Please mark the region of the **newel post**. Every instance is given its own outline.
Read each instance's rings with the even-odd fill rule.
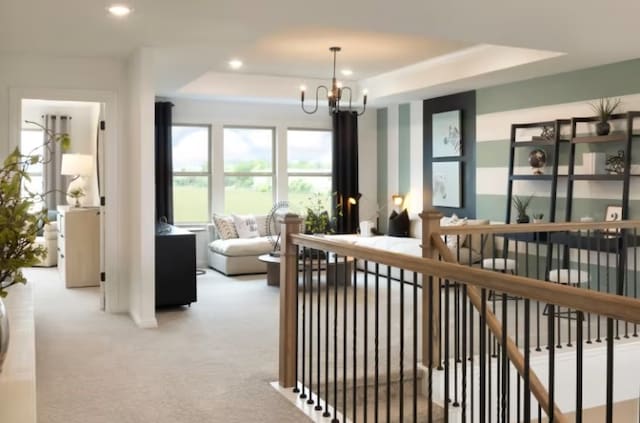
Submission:
[[[286,388],[295,386],[296,348],[296,326],[297,268],[297,247],[291,241],[290,235],[299,233],[302,219],[294,214],[288,214],[279,220],[281,231],[280,280],[279,333],[279,384]]]
[[[431,284],[432,300],[430,305],[430,292],[429,288],[430,278],[428,274],[422,274],[422,283],[423,287],[422,292],[422,362],[424,366],[438,367],[441,363],[439,331],[440,323],[439,309],[440,299],[440,279],[435,277],[431,278]],[[437,259],[438,253],[431,241],[431,234],[440,232],[440,221],[442,214],[433,208],[432,210],[423,211],[420,215],[422,222],[422,257]]]

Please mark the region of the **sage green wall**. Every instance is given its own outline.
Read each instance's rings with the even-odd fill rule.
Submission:
[[[388,164],[387,166],[388,149],[387,131],[388,119],[388,109],[377,109],[377,165],[378,169],[377,174],[377,203],[379,206],[388,204],[387,174]],[[385,207],[379,211],[379,230],[386,233],[387,227],[387,221],[386,217],[387,211]]]
[[[411,190],[411,183],[410,179],[411,169],[410,135],[411,124],[410,117],[410,104],[401,104],[398,109],[399,113],[398,120],[399,144],[399,164],[398,169],[399,193],[405,195]]]

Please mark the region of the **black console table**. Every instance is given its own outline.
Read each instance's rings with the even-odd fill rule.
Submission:
[[[196,239],[194,233],[166,224],[160,224],[156,226],[155,251],[155,267],[156,307],[168,306],[189,305],[197,300],[196,277]]]

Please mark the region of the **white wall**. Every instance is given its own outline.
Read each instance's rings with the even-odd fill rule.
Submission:
[[[130,282],[129,291],[129,313],[140,327],[157,327],[155,315],[155,187],[154,122],[154,92],[152,78],[152,56],[149,50],[141,49],[130,56],[127,63],[128,109],[128,140],[122,151],[124,179],[129,183],[125,203],[125,220],[130,222],[126,235],[127,276]]]
[[[123,264],[125,257],[123,236],[128,232],[130,227],[139,225],[137,221],[123,220],[121,213],[126,185],[121,186],[119,146],[124,143],[121,131],[125,117],[119,113],[124,110],[124,88],[125,77],[123,63],[117,60],[78,58],[58,58],[22,55],[9,55],[1,54],[0,59],[0,158],[4,158],[10,149],[18,145],[21,123],[21,98],[38,98],[50,100],[97,101],[107,103],[107,121],[112,129],[107,135],[108,147],[105,153],[105,161],[108,168],[105,183],[107,202],[105,217],[106,226],[110,228],[106,240],[107,310],[111,312],[122,312],[128,310],[128,282],[126,268]]]

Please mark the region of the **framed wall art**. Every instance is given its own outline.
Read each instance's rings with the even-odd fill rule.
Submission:
[[[452,161],[450,162],[433,162],[432,169],[432,198],[434,206],[438,206],[458,208],[462,207],[461,197],[462,199],[461,176],[461,165],[459,161]]]
[[[460,157],[462,153],[461,118],[461,110],[454,110],[446,112],[436,113],[432,115],[432,130],[433,158],[450,157]]]

